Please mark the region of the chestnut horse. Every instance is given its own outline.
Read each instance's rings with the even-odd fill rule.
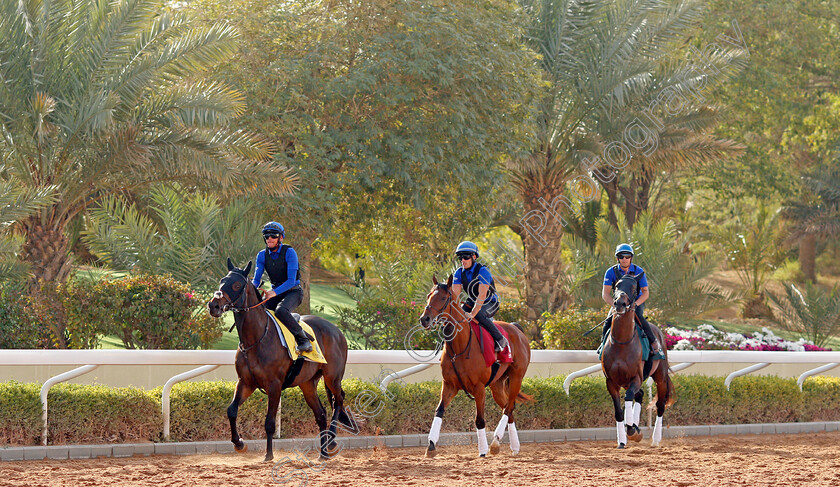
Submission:
[[[520,445],[513,415],[516,400],[525,401],[533,399],[519,391],[530,361],[530,343],[519,325],[495,321],[497,326],[506,330],[514,362],[500,364],[495,372],[486,365],[478,340],[465,320],[465,315],[451,289],[453,278],[451,274],[446,284],[439,283],[433,276],[434,285],[427,296],[427,304],[419,322],[423,328],[428,329],[436,323],[442,326],[445,343],[444,352],[441,358],[441,369],[443,381],[440,399],[430,433],[426,456],[435,457],[443,416],[446,408],[460,389],[475,401],[476,409],[475,425],[477,430],[479,455],[483,458],[489,450],[493,454],[498,454],[506,425],[510,436],[510,447],[514,455],[519,452]],[[488,447],[484,420],[485,398],[485,389],[489,385],[492,397],[503,410],[503,415],[495,431],[492,446]],[[485,346],[494,347],[492,340],[488,340]]]
[[[311,315],[301,317],[313,330],[327,363],[317,363],[301,359],[293,362],[258,296],[257,290],[248,277],[253,262],[244,269],[235,268],[229,258],[227,262],[229,273],[221,280],[219,289],[208,303],[209,313],[216,318],[228,310],[232,310],[240,343],[236,354],[235,365],[238,378],[233,399],[227,410],[234,447],[237,452],[247,452],[247,446],[238,434],[236,423],[239,405],[259,387],[268,397],[268,409],[265,422],[265,428],[267,443],[265,461],[273,460],[272,438],[276,427],[275,421],[282,390],[289,387],[300,387],[308,406],[312,409],[320,432],[320,453],[323,458],[329,458],[329,450],[334,452],[337,421],[353,430],[353,423],[344,407],[345,394],[341,385],[347,358],[347,342],[341,331],[326,319]],[[328,430],[325,410],[315,390],[322,375],[325,381],[327,397],[333,409],[332,419]]]
[[[653,446],[660,446],[662,431],[662,418],[666,407],[674,402],[674,388],[669,375],[670,370],[665,349],[665,359],[653,360],[649,371],[645,371],[645,363],[642,358],[642,349],[635,322],[635,303],[630,296],[636,296],[639,280],[643,274],[636,275],[626,274],[616,284],[614,293],[613,318],[609,336],[604,345],[601,361],[608,391],[613,400],[619,449],[624,448],[628,439],[638,442],[642,439],[642,433],[638,425],[640,417],[644,392],[641,386],[647,375],[653,378],[657,388],[656,404],[657,417],[651,440]],[[665,344],[664,336],[658,327],[650,326],[660,344]],[[620,388],[626,389],[624,411],[620,406]]]

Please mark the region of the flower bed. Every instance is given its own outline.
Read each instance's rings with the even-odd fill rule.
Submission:
[[[795,342],[782,339],[765,327],[751,335],[721,331],[710,325],[704,324],[699,326],[694,330],[683,330],[672,327],[665,328],[665,339],[667,348],[671,350],[731,350],[764,351],[823,351],[832,350],[813,345],[813,342],[801,338]]]

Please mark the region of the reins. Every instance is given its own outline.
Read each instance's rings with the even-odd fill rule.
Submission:
[[[462,352],[454,354],[450,353],[448,346],[444,353],[449,356],[455,374],[462,389],[470,400],[476,401],[467,389],[463,381],[455,363],[457,358],[465,354],[468,360],[470,356],[470,348],[473,335],[472,328],[469,322],[470,320],[456,322],[453,326],[457,326],[461,323],[466,323],[469,330],[468,342]],[[454,300],[452,296],[451,291],[447,290],[448,292],[447,300],[436,317],[443,313],[443,311],[451,307]],[[454,334],[451,340],[444,337],[444,341],[448,344],[451,344],[454,338]],[[432,309],[428,305],[427,308]]]

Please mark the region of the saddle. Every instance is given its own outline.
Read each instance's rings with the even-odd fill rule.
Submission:
[[[292,315],[299,324],[312,343],[312,351],[299,354],[295,349],[295,339],[292,333],[276,316],[273,310],[266,309],[266,311],[276,327],[278,334],[290,357],[293,361],[297,359],[299,355],[306,360],[319,363],[327,363],[320,346],[311,327],[305,321],[301,320],[301,316],[297,313],[292,313]]]
[[[479,325],[477,321],[473,320],[470,323],[472,329],[478,340],[487,367],[491,367],[496,361],[495,343],[490,333]],[[512,352],[510,346],[510,341],[508,333],[501,327],[497,327],[509,344],[502,351],[498,352],[499,363],[513,363]]]

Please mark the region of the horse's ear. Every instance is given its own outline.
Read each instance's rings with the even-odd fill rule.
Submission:
[[[230,258],[228,256],[227,261],[227,267],[229,271],[231,271],[235,268],[234,267]]]
[[[447,282],[447,287],[451,287],[452,286],[453,278],[453,274],[450,274],[448,279]]]
[[[251,261],[249,261],[244,271],[244,275],[247,277],[249,276],[250,272],[253,262]]]
[[[436,287],[439,284],[437,280],[435,275],[433,273],[433,283]]]

